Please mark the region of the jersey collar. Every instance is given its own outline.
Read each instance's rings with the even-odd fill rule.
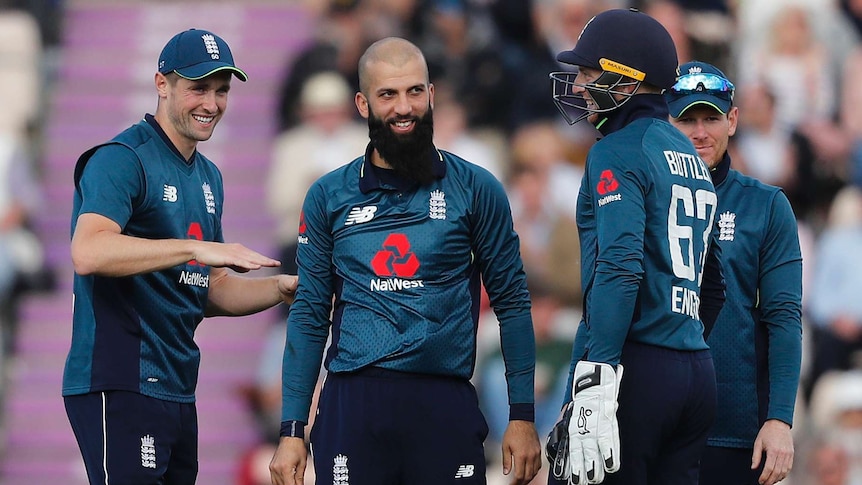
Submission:
[[[731,166],[731,161],[729,153],[726,151],[721,161],[711,171],[711,176],[714,186],[718,187],[718,186],[722,184],[727,177]]]
[[[360,171],[359,187],[362,193],[367,193],[373,190],[393,190],[406,191],[415,188],[416,184],[414,182],[408,181],[397,175],[391,170],[374,166],[371,160],[372,158],[373,147],[370,142],[367,146],[363,162]],[[434,152],[436,155],[432,168],[434,174],[437,179],[442,179],[446,174],[446,167],[443,155],[440,150],[435,148]]]
[[[596,127],[604,137],[621,129],[637,119],[644,118],[655,118],[667,120],[669,115],[669,111],[665,100],[661,94],[639,94],[633,96],[618,108],[608,113],[605,113],[605,118],[598,123]]]
[[[189,161],[182,155],[164,131],[156,120],[152,114],[146,113],[144,119],[154,130],[168,147],[182,160],[187,164],[191,164],[191,161],[194,160],[196,153],[196,149]]]

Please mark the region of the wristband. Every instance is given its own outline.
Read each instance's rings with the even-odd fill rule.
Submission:
[[[510,405],[509,421],[520,420],[534,422],[535,420],[535,405],[532,403],[516,403]]]
[[[294,437],[304,439],[305,435],[304,430],[306,423],[296,420],[290,420],[288,421],[284,421],[281,423],[280,434],[281,437]]]

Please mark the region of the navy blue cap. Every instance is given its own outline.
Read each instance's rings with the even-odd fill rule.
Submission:
[[[197,29],[191,29],[177,34],[169,40],[159,56],[158,71],[164,74],[175,72],[181,77],[192,80],[201,79],[219,71],[230,71],[241,81],[247,81],[247,74],[236,66],[229,47],[223,39],[209,31]]]
[[[675,45],[670,35],[663,25],[650,16],[635,9],[611,9],[596,15],[585,25],[574,48],[557,54],[557,60],[563,63],[613,72],[665,89],[669,88],[676,78],[678,62]]]
[[[722,114],[726,114],[731,107],[735,88],[722,71],[713,65],[705,62],[697,61],[691,61],[680,66],[680,75],[672,88],[665,92],[665,96],[670,114],[674,118],[678,118],[687,110],[693,106],[700,104],[708,105]]]

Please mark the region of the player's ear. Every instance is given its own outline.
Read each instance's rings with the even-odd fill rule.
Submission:
[[[728,118],[729,126],[729,136],[733,136],[736,131],[738,123],[738,109],[736,106],[732,106],[727,114]]]
[[[369,111],[368,100],[366,96],[361,92],[357,92],[355,95],[355,104],[357,108],[359,113],[362,117],[367,119],[369,116]]]
[[[433,83],[429,83],[428,89],[429,95],[429,104],[432,110],[434,107],[434,85]]]
[[[154,83],[158,94],[161,99],[167,97],[167,93],[169,81],[166,75],[160,72],[155,72]]]

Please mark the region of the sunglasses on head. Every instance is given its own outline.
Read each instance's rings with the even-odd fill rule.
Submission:
[[[735,87],[733,83],[726,79],[718,75],[707,73],[695,73],[681,76],[672,87],[671,91],[678,94],[693,94],[706,92],[711,94],[728,93],[732,98]]]

